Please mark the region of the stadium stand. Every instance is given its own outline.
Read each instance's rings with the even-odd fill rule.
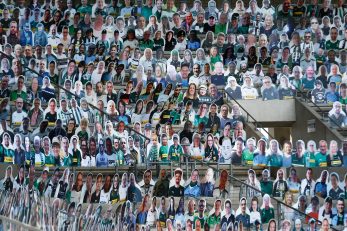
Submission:
[[[347,4],[341,0],[333,3],[329,0],[304,2],[304,0],[276,2],[264,0],[259,4],[256,0],[231,2],[227,1],[145,0],[80,1],[0,0],[0,196],[0,230],[159,230],[286,231],[347,230],[347,210],[345,206],[347,198],[347,129]]]

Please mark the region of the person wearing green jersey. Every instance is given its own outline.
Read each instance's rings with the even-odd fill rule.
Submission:
[[[165,228],[166,227],[167,211],[165,200],[165,197],[162,197],[160,203],[160,205],[158,217],[159,225],[161,228]]]
[[[113,205],[119,201],[120,200],[119,191],[119,175],[117,174],[115,174],[113,178],[113,186],[110,193],[110,203]]]
[[[81,0],[81,4],[77,9],[77,13],[78,11],[81,15],[82,18],[83,16],[84,18],[85,14],[87,14],[91,15],[92,13],[92,7],[89,5],[87,0]]]
[[[173,137],[173,144],[170,146],[169,151],[169,160],[173,162],[180,162],[180,158],[182,154],[183,156],[183,151],[182,147],[179,143],[179,136],[176,134],[174,134]]]
[[[2,136],[2,142],[0,146],[0,162],[8,163],[10,164],[14,163],[14,151],[11,143],[11,139],[10,135],[6,132],[4,132]]]
[[[249,138],[246,143],[246,145],[247,147],[243,150],[242,155],[242,165],[247,166],[253,166],[254,153],[256,146],[256,142],[254,138]]]
[[[43,196],[47,187],[48,183],[48,169],[49,168],[45,167],[40,177],[39,178],[35,180],[33,185],[39,193],[40,196]]]
[[[277,141],[273,139],[273,140],[270,141],[270,152],[267,158],[267,165],[273,167],[282,167],[283,159],[282,155],[280,155],[279,150],[279,145]]]
[[[304,166],[306,162],[305,155],[305,145],[304,141],[300,140],[299,139],[296,143],[296,150],[293,152],[292,157],[292,165],[295,166],[299,166],[303,167]]]
[[[159,160],[163,163],[167,163],[169,162],[168,155],[169,152],[168,139],[166,134],[163,134],[161,140],[161,145],[159,149]]]
[[[319,152],[316,153],[315,158],[316,167],[327,167],[327,155],[328,157],[327,142],[324,140],[320,140],[319,143]]]
[[[204,226],[207,220],[207,217],[205,216],[206,202],[204,199],[200,199],[198,203],[198,207],[196,215],[194,216],[194,220],[193,224],[195,225],[197,220],[199,220],[201,227],[205,227]],[[196,229],[196,226],[195,227]]]
[[[218,223],[219,225],[221,221],[221,200],[219,199],[217,199],[214,204],[214,213],[213,213],[209,216],[207,220],[207,224],[211,227],[215,227]]]
[[[270,175],[269,171],[268,169],[264,169],[262,173],[262,179],[260,181],[261,191],[267,194],[272,195],[273,191],[273,182],[269,179]]]
[[[315,157],[316,149],[316,145],[315,141],[311,140],[310,139],[307,143],[307,149],[305,153],[305,165],[307,168],[311,168],[316,166]]]
[[[43,147],[45,158],[45,166],[49,167],[53,167],[55,163],[54,158],[51,151],[51,146],[49,136],[48,138],[47,136],[43,138]]]
[[[261,212],[260,210],[261,218],[262,223],[267,223],[276,216],[275,215],[274,209],[272,205],[270,200],[270,196],[267,194],[266,193],[263,197],[263,205],[261,207]]]

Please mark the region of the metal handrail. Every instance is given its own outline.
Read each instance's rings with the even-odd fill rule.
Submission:
[[[308,92],[306,92],[306,93],[300,90],[296,90],[296,92],[301,94],[303,96],[299,97],[296,93],[296,98],[301,98],[307,101],[308,99],[310,103],[312,103],[315,108],[317,108],[322,115],[324,114],[324,112],[319,105],[318,105],[313,101],[312,100],[310,97],[305,97]],[[331,120],[328,122],[331,123],[329,122],[331,121],[338,127],[335,129],[343,129],[340,125],[335,122],[334,120]],[[328,114],[328,118],[330,118],[329,116]]]
[[[233,97],[230,92],[226,91],[225,92],[231,100],[235,102],[245,113],[246,111],[247,116],[251,118],[254,121],[251,123],[254,123],[258,129],[259,126],[257,125],[260,125],[260,128],[263,128],[262,124],[255,119],[248,111],[248,110],[245,109],[238,101],[238,100]],[[271,139],[275,139],[274,138],[269,132],[264,129],[263,130]],[[249,120],[248,122],[250,122]]]
[[[36,231],[40,231],[41,229],[32,226],[21,222],[17,220],[13,219],[10,218],[2,215],[0,215],[0,221],[4,222],[2,224],[3,226],[7,224],[5,223],[9,223],[16,226],[21,227],[21,230]],[[6,230],[5,228],[4,230]]]

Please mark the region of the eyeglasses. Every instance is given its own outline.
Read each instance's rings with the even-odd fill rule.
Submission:
[[[312,24],[317,24],[319,23],[314,21],[312,22],[310,23]]]

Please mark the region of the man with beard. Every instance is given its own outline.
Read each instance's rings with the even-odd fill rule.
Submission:
[[[184,194],[184,187],[180,185],[181,180],[183,173],[183,171],[179,168],[177,169],[176,169],[174,173],[175,173],[175,185],[169,188],[169,196],[180,197],[182,197]]]
[[[169,187],[169,183],[170,183],[165,169],[161,169],[160,173],[160,177],[156,183],[155,184],[153,190],[153,196],[158,197],[156,198],[163,197],[168,197]]]
[[[105,147],[104,142],[105,141],[101,140],[99,142],[99,152],[96,157],[96,166],[99,167],[107,167],[108,165],[108,158],[105,152]]]
[[[143,198],[146,194],[151,195],[152,195],[154,188],[154,184],[153,186],[154,181],[152,181],[152,174],[151,170],[147,169],[144,173],[143,178],[143,180],[139,183],[141,191],[142,196]]]
[[[111,166],[115,166],[116,162],[116,155],[113,151],[112,142],[110,137],[107,137],[106,140],[106,151],[105,151],[107,155],[108,160],[108,164],[109,168]]]
[[[115,145],[114,146],[116,150],[116,166],[121,166],[125,165],[125,159],[124,157],[126,153],[126,145],[123,145],[119,146],[119,142],[122,142],[118,139],[115,139],[114,141]]]
[[[128,138],[128,146],[130,154],[131,159],[133,160],[136,165],[139,163],[140,163],[140,158],[141,160],[140,156],[139,151],[134,145],[134,141],[132,137],[130,135]]]
[[[196,64],[193,65],[193,75],[189,77],[189,84],[194,83],[197,87],[201,84],[204,84],[204,82],[199,78],[201,73],[200,66],[200,65],[196,63]]]
[[[90,167],[91,165],[91,159],[88,153],[87,139],[83,138],[80,141],[80,146],[82,154],[81,161],[81,167]]]
[[[49,181],[45,192],[45,196],[48,197],[53,198],[55,194],[58,184],[60,176],[60,169],[58,168],[57,167],[54,171],[53,175]]]
[[[8,36],[7,37],[7,43],[9,43],[13,47],[17,44],[19,44],[19,33],[18,26],[16,21],[12,21],[10,24],[10,32]]]

